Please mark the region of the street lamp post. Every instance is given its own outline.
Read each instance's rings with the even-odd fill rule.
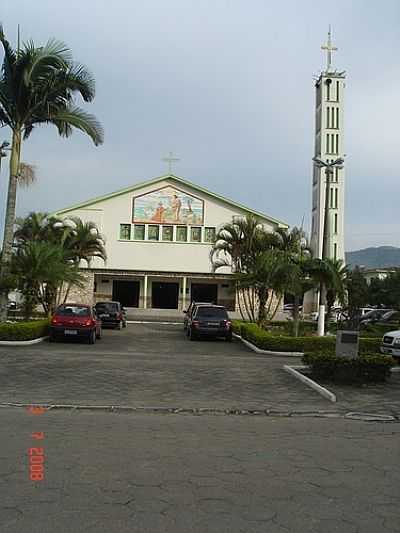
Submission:
[[[322,259],[325,259],[329,257],[328,241],[329,239],[329,194],[331,178],[334,172],[334,168],[341,169],[343,168],[344,158],[338,158],[331,162],[327,162],[315,157],[313,159],[315,165],[320,168],[325,168],[325,174],[326,178],[325,185],[325,194],[324,217],[322,236]],[[324,336],[325,332],[325,318],[326,296],[326,287],[324,283],[321,284],[319,299],[318,320],[318,336]]]

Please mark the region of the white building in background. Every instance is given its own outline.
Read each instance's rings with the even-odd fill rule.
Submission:
[[[332,67],[332,52],[338,49],[332,45],[330,29],[327,44],[321,48],[327,52],[327,67],[319,75],[315,83],[315,122],[314,157],[327,163],[331,163],[339,158],[344,158],[344,107],[345,85],[345,71],[339,72]],[[326,248],[328,257],[345,261],[344,238],[345,168],[334,168],[329,180],[327,241]],[[321,168],[314,163],[312,179],[312,219],[310,244],[313,251],[314,257],[322,258],[325,205],[327,179],[325,168]],[[306,295],[304,305],[307,310],[315,310],[318,300],[317,292],[313,291]]]
[[[97,257],[86,271],[87,285],[75,298],[90,304],[102,300],[118,300],[127,308],[184,309],[192,299],[200,301],[214,301],[234,310],[236,306],[236,297],[232,274],[228,268],[213,273],[210,260],[210,252],[216,233],[221,225],[232,221],[233,217],[243,217],[249,214],[256,216],[267,230],[273,231],[279,227],[288,228],[286,224],[207,190],[172,174],[168,174],[101,197],[53,213],[63,218],[78,216],[83,220],[95,222],[105,239],[107,258],[106,264]]]

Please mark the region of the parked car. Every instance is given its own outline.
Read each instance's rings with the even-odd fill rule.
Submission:
[[[224,306],[210,305],[198,305],[194,310],[188,324],[188,336],[192,341],[204,336],[217,338],[218,337],[223,337],[228,341],[232,341],[232,324],[229,318],[227,311]]]
[[[393,310],[385,313],[380,317],[378,321],[374,322],[377,324],[387,325],[392,324],[398,324],[400,321],[400,311]]]
[[[360,321],[360,326],[364,326],[369,324],[373,324],[380,321],[383,317],[386,314],[392,311],[394,311],[390,309],[374,309],[364,314]]]
[[[388,332],[383,336],[381,345],[380,349],[381,353],[392,356],[392,357],[397,359],[400,364],[400,330],[396,330]]]
[[[73,338],[85,338],[90,344],[94,344],[96,340],[101,338],[101,320],[97,315],[95,309],[88,305],[71,303],[60,305],[56,310],[51,320],[50,327],[50,341],[54,341],[60,338],[72,337]]]
[[[194,311],[197,306],[206,305],[214,305],[210,302],[198,302],[192,301],[189,306],[188,309],[183,311],[184,315],[184,331],[188,332],[188,324],[191,317]]]
[[[116,328],[121,329],[127,325],[126,314],[125,310],[119,302],[113,301],[106,301],[104,302],[97,302],[95,306],[96,311],[99,317],[102,321],[103,327],[110,326]]]

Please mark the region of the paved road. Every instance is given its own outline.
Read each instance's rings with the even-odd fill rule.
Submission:
[[[400,416],[400,374],[395,375],[389,384],[364,388],[334,387],[339,399],[338,404],[332,404],[285,373],[281,368],[284,363],[298,360],[270,357],[255,354],[239,342],[209,341],[191,342],[185,338],[180,326],[156,324],[131,324],[123,331],[105,330],[103,339],[94,346],[70,342],[53,344],[45,343],[29,347],[0,347],[0,404],[8,402],[89,405],[122,405],[129,406],[231,409],[269,409],[281,411],[351,411],[380,412]]]
[[[337,419],[279,418],[228,416],[147,415],[73,411],[51,411],[41,415],[33,415],[20,408],[1,408],[2,442],[0,456],[0,531],[7,533],[345,533],[394,533],[399,531],[400,518],[399,499],[400,474],[399,459],[400,425],[367,423]],[[45,480],[36,482],[29,480],[27,450],[41,442],[45,451]],[[31,436],[32,431],[44,431],[44,441],[34,441]]]

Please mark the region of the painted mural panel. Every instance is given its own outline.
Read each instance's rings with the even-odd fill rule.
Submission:
[[[204,202],[196,197],[169,186],[135,197],[133,203],[133,222],[154,223],[185,224],[191,225],[196,224],[203,224],[204,210]]]

